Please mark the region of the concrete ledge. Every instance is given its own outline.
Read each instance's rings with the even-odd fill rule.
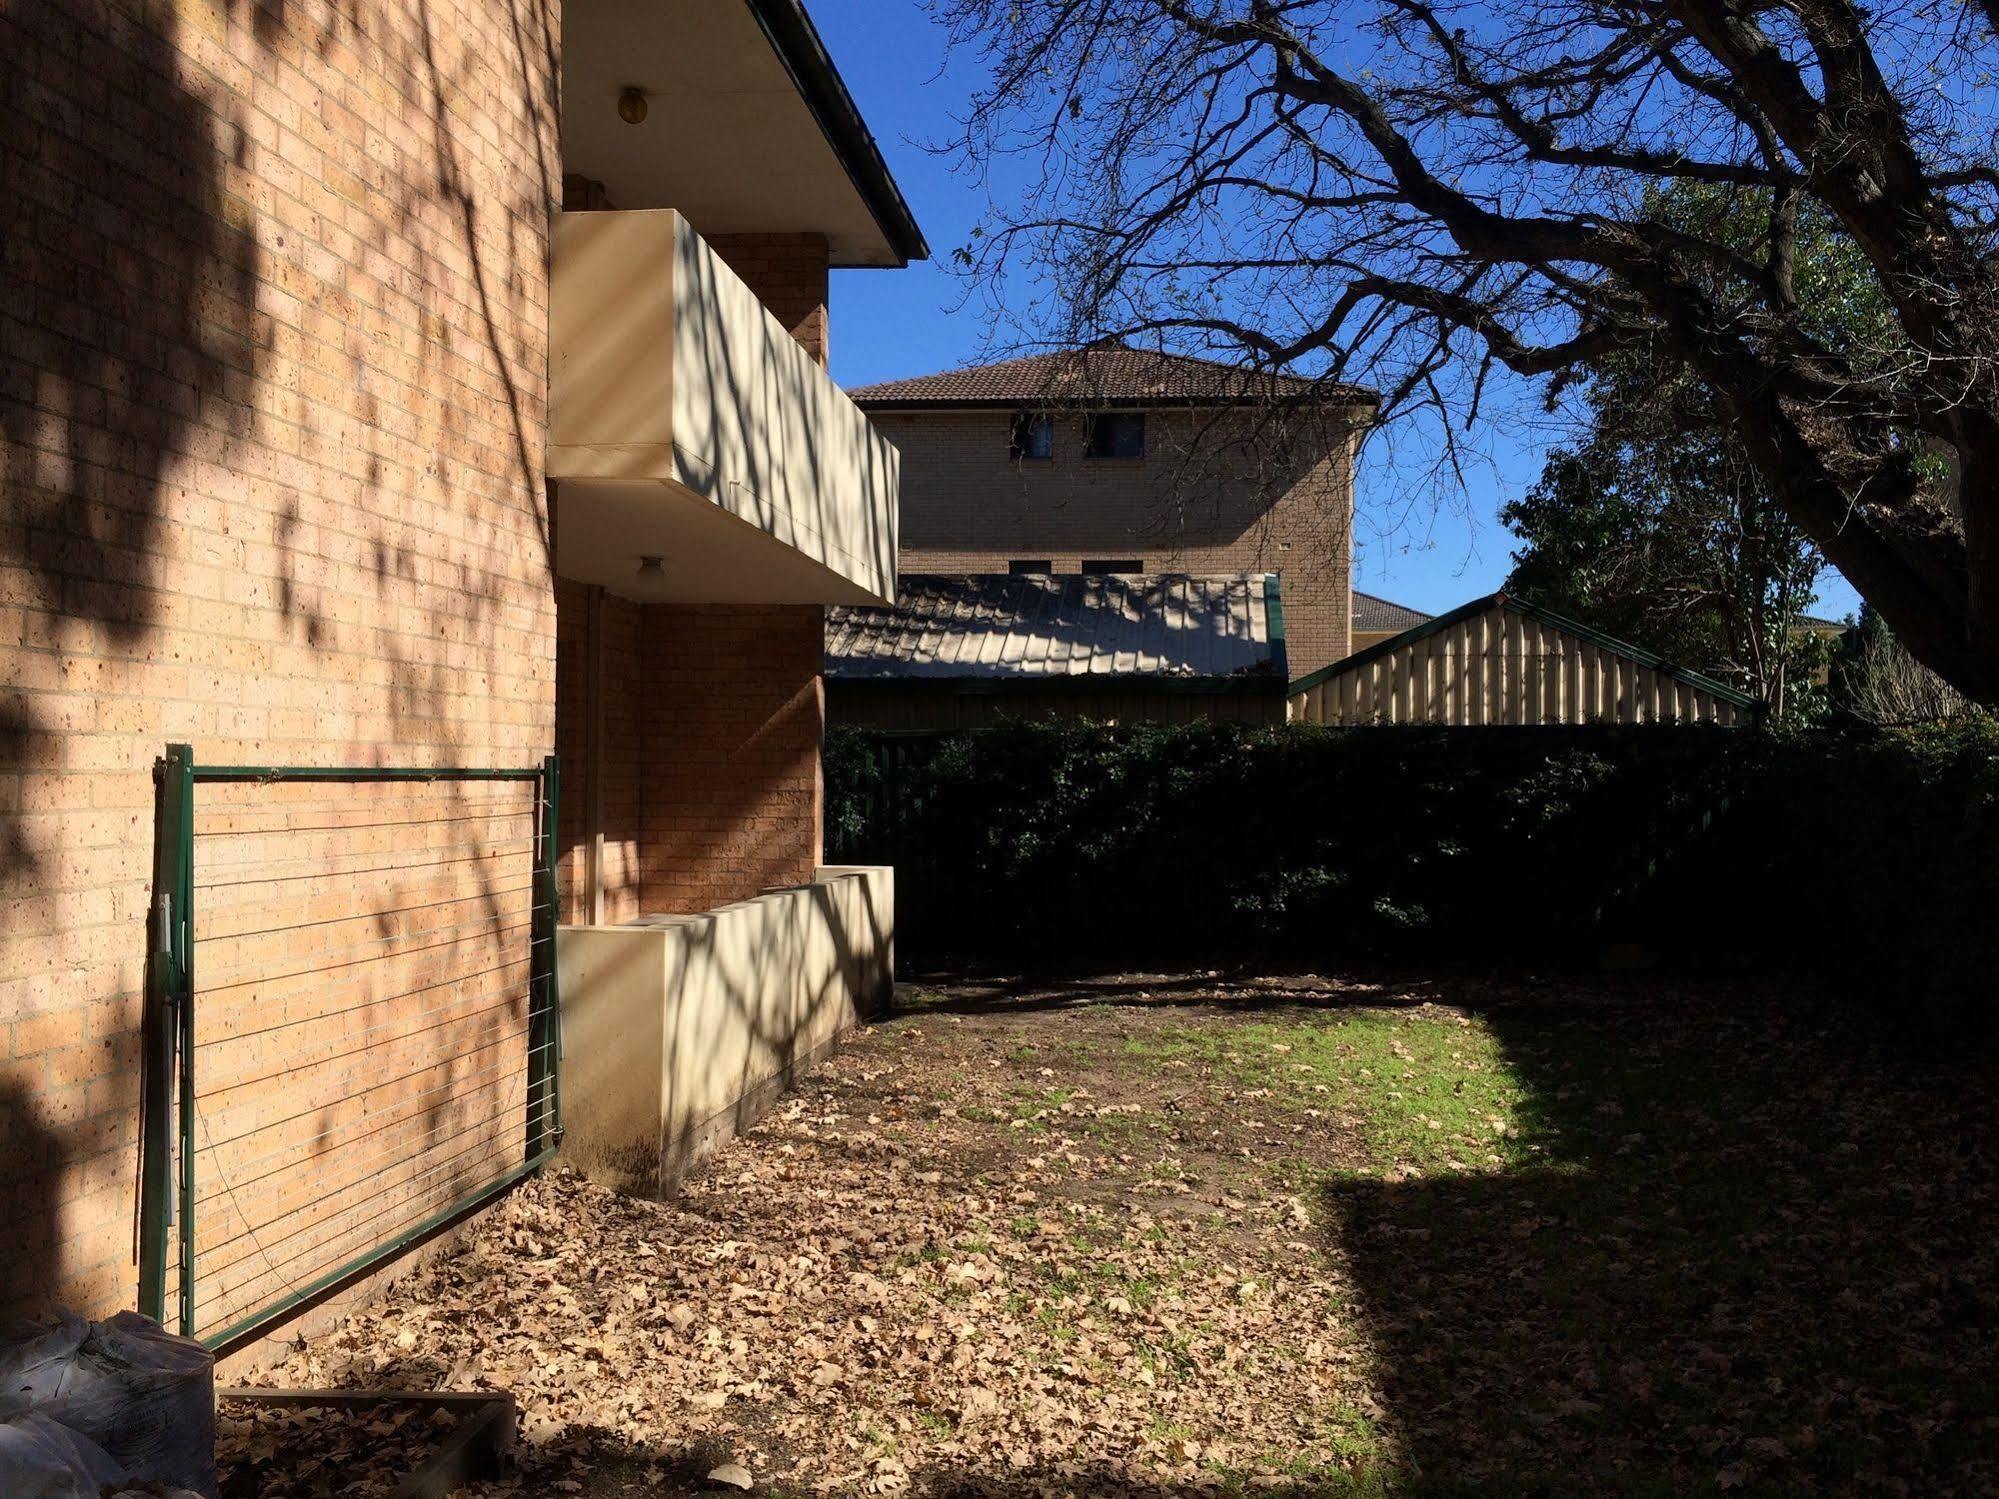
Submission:
[[[885,1005],[893,986],[894,871],[875,867],[827,867],[809,885],[771,892],[703,914],[652,916],[621,927],[562,927],[557,942],[564,1038],[562,1067],[563,1159],[595,1180],[622,1190],[654,1195],[666,1192],[691,1162],[754,1121],[808,1067],[832,1051],[847,1028]]]

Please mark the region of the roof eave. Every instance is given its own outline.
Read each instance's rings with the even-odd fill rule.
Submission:
[[[1043,409],[1047,410],[1116,409],[1166,409],[1201,410],[1266,407],[1274,403],[1265,395],[1249,395],[1221,398],[1178,396],[1126,396],[1099,394],[1056,396],[1038,394],[974,397],[872,397],[863,391],[847,393],[856,406],[866,412]],[[1379,408],[1379,393],[1355,387],[1340,387],[1336,394],[1317,392],[1324,404]],[[1316,393],[1300,391],[1300,399]]]
[[[959,695],[1082,694],[1105,691],[1141,691],[1172,695],[1218,696],[1229,695],[1283,695],[1289,690],[1281,670],[1243,671],[1227,675],[1182,675],[1131,673],[1065,673],[1060,675],[999,677],[928,675],[846,675],[833,668],[824,673],[825,687],[881,692],[921,692]]]
[[[900,266],[929,258],[929,247],[875,140],[800,0],[748,0],[749,8],[874,219]]]

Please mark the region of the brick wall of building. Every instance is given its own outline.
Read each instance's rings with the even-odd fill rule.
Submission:
[[[871,418],[902,455],[900,566],[904,572],[1004,572],[1010,560],[1047,560],[1057,572],[1078,572],[1086,560],[1138,561],[1145,572],[1280,572],[1290,670],[1298,676],[1348,654],[1352,481],[1350,429],[1337,422],[1315,440],[1295,440],[1283,449],[1206,415],[1148,412],[1145,460],[1094,460],[1083,457],[1083,418],[1057,416],[1052,460],[1020,461],[1008,454],[1012,417],[1006,410],[872,411]]]
[[[605,594],[601,601],[604,791],[597,808],[604,860],[604,922],[616,924],[643,914],[698,912],[811,879],[821,860],[822,607],[646,606]],[[587,700],[589,589],[558,582],[562,758],[566,764],[562,861],[565,920],[588,922],[590,759]],[[820,365],[827,363],[828,242],[822,234],[714,235],[709,244]],[[572,179],[570,207],[609,208],[608,200]]]
[[[50,1293],[94,1314],[130,1304],[142,966],[153,828],[151,765],[167,740],[188,740],[208,763],[530,763],[553,741],[553,610],[540,462],[546,370],[546,226],[557,179],[553,10],[517,0],[364,0],[351,4],[19,0],[0,11],[0,181],[0,653],[0,1155],[0,1203],[10,1224],[0,1303]]]
[[[600,815],[605,849],[605,922],[618,923],[642,914],[694,913],[811,879],[821,860],[823,701],[819,682],[824,612],[818,607],[637,605],[609,596],[603,606],[604,798]],[[579,709],[562,715],[564,883],[567,920],[586,921],[591,757],[584,710],[588,609],[586,589],[566,583],[562,585],[562,701]]]
[[[699,912],[773,888],[809,882],[821,861],[823,700],[820,677],[824,610],[818,606],[654,606],[645,608],[640,655],[645,686],[642,763],[645,778],[642,862],[645,907],[650,911]]]

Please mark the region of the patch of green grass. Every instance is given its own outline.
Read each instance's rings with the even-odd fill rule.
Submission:
[[[1129,1140],[1157,1122],[1145,1116],[1126,1113],[1108,1113],[1101,1115],[1082,1115],[1076,1117],[1074,1123],[1079,1132],[1108,1142]]]
[[[1383,1445],[1379,1422],[1366,1412],[1350,1407],[1340,1407],[1325,1422],[1323,1438],[1339,1460],[1348,1461],[1357,1458],[1373,1459],[1379,1457]]]
[[[1308,1109],[1359,1116],[1361,1142],[1371,1171],[1409,1165],[1425,1171],[1451,1164],[1480,1171],[1511,1166],[1535,1154],[1537,1142],[1528,1090],[1498,1039],[1483,1022],[1439,1008],[1364,1010],[1302,1020],[1262,1020],[1222,1025],[1168,1027],[1124,1042],[1127,1056],[1156,1063],[1183,1062],[1242,1094],[1241,1110],[1267,1126],[1286,1128]],[[1302,1158],[1286,1157],[1276,1166],[1279,1179],[1295,1190],[1310,1186],[1319,1168]]]
[[[852,1416],[856,1436],[871,1449],[874,1455],[889,1455],[898,1451],[898,1441],[893,1432],[885,1429],[885,1424],[879,1411],[863,1406],[853,1411]]]
[[[1129,1059],[1165,1063],[1179,1061],[1215,1064],[1231,1046],[1228,1035],[1235,1027],[1217,1026],[1210,1029],[1184,1026],[1170,1026],[1126,1038],[1121,1045],[1121,1053]]]
[[[1191,1352],[1192,1342],[1191,1333],[1175,1332],[1156,1339],[1140,1343],[1138,1351],[1142,1363],[1155,1378],[1179,1383],[1196,1373],[1196,1364]]]
[[[1122,1282],[1123,1293],[1138,1309],[1150,1309],[1157,1300],[1161,1287],[1154,1278],[1146,1276],[1124,1278]]]
[[[1064,1345],[1078,1337],[1079,1329],[1057,1305],[1044,1304],[1035,1311],[1035,1323],[1059,1345]]]
[[[1520,1126],[1519,1105],[1530,1090],[1511,1065],[1498,1039],[1483,1025],[1443,1012],[1367,1012],[1331,1029],[1327,1037],[1303,1048],[1321,1081],[1327,1071],[1335,1071],[1347,1102],[1363,1111],[1362,1137],[1377,1166],[1404,1164],[1427,1168],[1455,1160],[1465,1164],[1511,1166],[1532,1155],[1535,1143]]]

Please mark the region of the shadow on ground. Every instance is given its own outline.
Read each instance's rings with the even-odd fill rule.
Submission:
[[[1441,1001],[1453,988],[1433,970],[1419,977],[1394,974],[1333,979],[1309,975],[1272,977],[1215,970],[1192,974],[1122,974],[1090,978],[1021,976],[979,977],[944,971],[898,985],[894,1006],[887,1019],[927,1014],[1008,1016],[1110,1006],[1199,1009],[1243,1013],[1267,1010],[1304,1012],[1342,1005],[1396,1007]]]
[[[1734,1008],[1703,995],[1690,1012],[1659,1004],[1586,1008],[1501,1004],[1482,1013],[1526,1089],[1522,1121],[1540,1164],[1495,1173],[1336,1181],[1324,1191],[1332,1231],[1351,1265],[1380,1355],[1378,1385],[1408,1466],[1428,1486],[1524,1491],[1842,1488],[1864,1473],[1872,1486],[1915,1493],[1979,1489],[1999,1448],[1998,1265],[1992,1067],[1916,1071],[1831,1019],[1754,1003]]]
[[[1685,1492],[1849,1489],[1859,1479],[1892,1492],[1989,1492],[1999,1447],[1999,1119],[1991,1105],[1999,1070],[1991,1060],[1921,1061],[1895,1049],[1892,1033],[1799,999],[1796,991],[1704,983],[1682,989],[1653,977],[1483,980],[1426,973],[1336,980],[1134,976],[1084,981],[946,979],[938,991],[912,985],[902,1012],[1010,1015],[1102,1005],[1275,1014],[1452,1002],[1494,1034],[1520,1087],[1521,1148],[1501,1167],[1339,1174],[1321,1187],[1330,1251],[1346,1263],[1378,1357],[1376,1384],[1398,1460],[1388,1488],[1437,1492]]]

